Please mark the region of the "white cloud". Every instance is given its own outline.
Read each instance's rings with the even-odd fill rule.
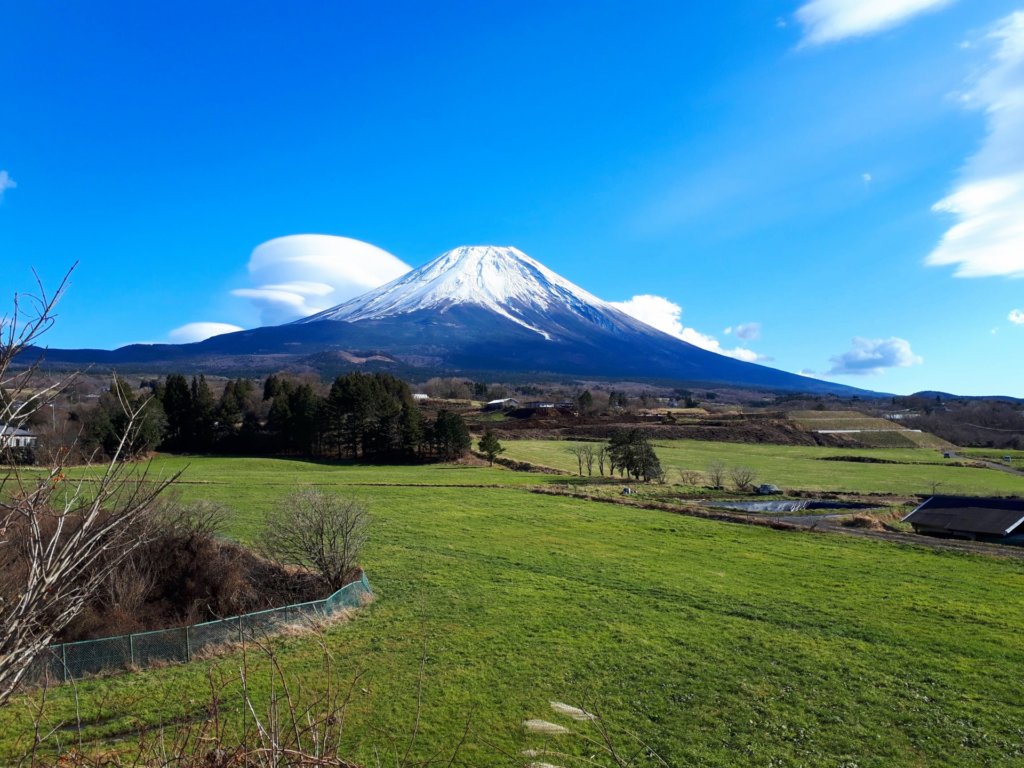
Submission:
[[[5,191],[9,189],[13,189],[17,187],[17,184],[7,170],[0,170],[0,200],[2,200]]]
[[[804,29],[804,44],[813,45],[835,42],[847,38],[872,34],[897,26],[922,13],[937,10],[956,1],[952,0],[809,0],[796,11],[796,17]]]
[[[260,310],[262,325],[279,324],[307,316],[331,307],[379,286],[408,272],[411,267],[389,253],[371,244],[345,237],[306,234],[282,237],[265,242],[253,250],[247,267],[253,286],[233,290],[232,295],[250,300]]]
[[[870,185],[873,180],[873,174],[866,172],[861,175],[861,178],[865,185]]]
[[[985,111],[987,119],[987,134],[979,151],[967,161],[953,192],[933,206],[933,211],[952,215],[956,221],[925,261],[931,266],[955,266],[956,277],[982,277],[991,276],[1024,277],[1024,120],[1024,11],[1019,11],[1000,21],[987,37],[997,45],[989,65],[964,98],[965,103]]]
[[[1024,325],[1024,311],[1017,309],[1012,309],[1008,315],[1008,320],[1013,323],[1020,325]]]
[[[192,322],[174,329],[168,333],[169,339],[176,343],[189,343],[201,341],[214,336],[243,330],[243,328],[231,324],[215,322]]]
[[[834,366],[828,371],[828,375],[872,375],[881,373],[888,368],[908,367],[922,363],[924,359],[914,354],[908,341],[897,337],[886,339],[870,339],[855,337],[850,350],[840,355],[829,358]]]
[[[610,302],[613,306],[638,320],[666,333],[703,349],[748,362],[757,362],[769,359],[749,349],[738,347],[731,349],[724,349],[718,340],[683,324],[681,318],[683,307],[663,297],[652,295],[637,295],[624,302]]]

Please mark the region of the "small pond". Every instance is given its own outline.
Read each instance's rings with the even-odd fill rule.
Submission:
[[[771,514],[855,510],[878,508],[880,505],[857,502],[849,502],[830,500],[798,499],[790,500],[752,501],[717,500],[704,502],[706,506],[747,512]]]

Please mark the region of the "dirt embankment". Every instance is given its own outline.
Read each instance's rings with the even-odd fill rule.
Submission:
[[[518,419],[510,418],[491,427],[500,439],[567,439],[608,440],[617,429],[641,427],[654,439],[683,439],[743,443],[766,443],[783,445],[849,447],[850,442],[831,435],[814,433],[784,419],[768,418],[717,418],[678,420],[661,417],[626,416],[613,418],[578,416],[560,413],[552,413],[541,416]]]

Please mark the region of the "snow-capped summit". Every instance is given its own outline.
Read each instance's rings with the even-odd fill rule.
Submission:
[[[475,305],[491,311],[548,339],[553,336],[543,321],[567,310],[587,319],[600,321],[595,314],[617,312],[601,300],[553,272],[513,246],[462,246],[449,251],[423,266],[387,284],[342,304],[297,322],[302,323],[330,320],[350,322],[381,319],[426,310],[444,311],[456,305]]]

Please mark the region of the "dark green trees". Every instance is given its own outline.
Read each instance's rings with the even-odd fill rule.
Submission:
[[[418,453],[422,439],[421,416],[413,401],[410,389],[406,383],[388,374],[379,373],[371,374],[354,373],[336,378],[326,399],[327,439],[335,456],[378,460],[409,459]]]
[[[646,481],[663,479],[663,473],[660,463],[646,434],[640,429],[633,428],[626,430],[617,430],[610,440],[608,449],[613,475],[616,470],[628,473],[631,477]]]
[[[467,425],[460,415],[446,410],[440,410],[434,423],[428,431],[429,442],[434,455],[445,460],[452,460],[462,455],[471,447],[471,441]]]
[[[166,427],[166,418],[159,399],[151,398],[142,409],[131,430],[128,430],[131,412],[139,410],[146,398],[122,379],[115,377],[109,390],[101,394],[98,404],[84,419],[83,434],[85,446],[97,449],[107,456],[115,456],[122,438],[127,441],[120,454],[123,459],[131,459],[144,455],[155,448],[162,440]]]
[[[452,459],[462,454],[470,445],[468,430],[460,415],[442,412],[434,424],[426,425],[407,384],[388,373],[353,373],[337,377],[326,394],[317,379],[272,375],[265,380],[261,392],[255,382],[243,379],[228,381],[218,400],[202,375],[190,381],[177,373],[150,385],[168,415],[162,448],[173,451],[209,451],[248,454],[282,453],[387,462],[433,458]]]
[[[479,450],[486,455],[491,465],[493,465],[495,458],[505,450],[492,430],[487,429],[478,443]]]

